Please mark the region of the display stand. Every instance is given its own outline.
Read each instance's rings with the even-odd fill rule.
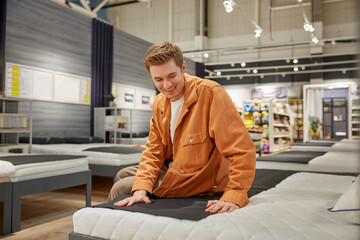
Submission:
[[[292,141],[293,143],[292,132],[291,119],[288,102],[285,100],[273,100],[270,102],[269,121],[269,152],[275,152],[285,150],[290,148]]]
[[[351,135],[352,139],[360,139],[360,98],[354,98],[356,99],[352,99],[351,118]]]
[[[17,153],[31,153],[32,137],[32,100],[28,99],[24,99],[9,97],[0,97],[0,136],[1,140],[0,147],[0,151],[4,152]],[[19,133],[29,134],[29,144],[19,144]],[[24,102],[28,104],[28,114],[19,114],[19,102]]]

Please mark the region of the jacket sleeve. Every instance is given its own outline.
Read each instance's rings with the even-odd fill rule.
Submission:
[[[229,181],[220,200],[234,203],[241,207],[245,206],[249,201],[247,194],[247,192],[251,185],[255,174],[256,154],[256,150],[253,142],[244,124],[231,99],[224,89],[220,86],[216,86],[212,89],[213,91],[210,105],[209,128],[209,136],[214,139],[216,146],[223,156],[230,161],[230,167]]]
[[[146,144],[146,148],[142,155],[137,173],[135,177],[134,183],[132,188],[132,192],[139,190],[145,190],[151,194],[155,183],[161,170],[165,157],[165,147],[163,144],[157,124],[160,122],[157,119],[157,113],[156,103],[154,102],[153,112],[153,116],[150,121],[150,130],[148,140]]]

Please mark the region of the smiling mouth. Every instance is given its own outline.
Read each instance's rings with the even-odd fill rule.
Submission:
[[[165,92],[171,93],[172,92],[176,89],[176,85],[173,89],[169,90],[165,90]]]

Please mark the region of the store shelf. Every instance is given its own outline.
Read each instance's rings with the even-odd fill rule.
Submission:
[[[290,122],[290,107],[287,100],[273,100],[270,102],[269,121],[269,151],[274,152],[279,151],[290,148],[291,144],[293,141],[293,137],[292,130],[293,126],[291,126]]]
[[[32,100],[27,99],[15,98],[9,98],[0,96],[0,101],[1,105],[0,120],[0,135],[1,141],[0,148],[0,152],[31,153],[32,137]],[[19,144],[19,139],[21,133],[29,137],[29,144]],[[25,110],[25,113],[19,113],[20,106],[19,105],[21,102],[21,109]]]

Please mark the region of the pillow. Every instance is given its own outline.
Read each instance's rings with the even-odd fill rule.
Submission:
[[[66,140],[64,138],[52,137],[51,137],[48,143],[49,144],[57,144],[66,143]]]
[[[104,143],[104,139],[99,137],[93,137],[91,141],[91,143]]]
[[[90,139],[90,137],[67,137],[69,138],[65,138],[66,142],[66,143],[81,144],[86,144],[91,142]]]
[[[343,193],[337,201],[334,207],[329,209],[328,210],[333,213],[334,213],[347,220],[354,223],[360,224],[360,197],[359,199],[360,193],[360,174],[356,179],[351,185],[349,189]]]

